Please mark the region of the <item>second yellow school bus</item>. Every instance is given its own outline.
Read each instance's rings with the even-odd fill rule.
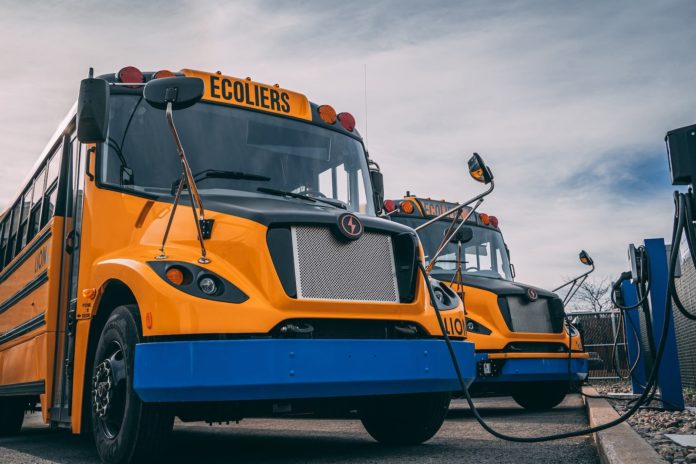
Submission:
[[[129,66],[116,73],[83,80],[78,103],[61,124],[0,223],[0,436],[19,432],[25,409],[38,404],[45,422],[77,433],[91,431],[103,462],[124,463],[157,455],[177,416],[184,421],[223,421],[258,415],[357,410],[369,434],[384,443],[421,443],[434,435],[444,420],[451,392],[460,389],[440,326],[463,326],[463,306],[456,297],[442,306],[439,321],[416,263],[424,258],[415,231],[376,217],[381,204],[381,175],[371,165],[351,115],[311,103],[302,94],[245,79],[191,70],[150,73]],[[451,334],[465,383],[475,378],[473,345],[462,329]]]
[[[468,339],[474,342],[477,354],[480,358],[477,364],[477,376],[470,390],[473,395],[509,394],[522,406],[529,409],[550,409],[561,403],[570,389],[588,377],[589,355],[583,348],[579,331],[566,321],[563,302],[555,293],[515,281],[507,247],[500,229],[497,217],[471,211],[470,207],[464,207],[463,212],[443,217],[426,228],[420,228],[419,234],[430,269],[431,276],[449,286],[464,298]],[[393,221],[415,228],[445,213],[458,204],[414,196],[408,193],[403,199],[389,200],[385,203]],[[450,242],[443,244],[437,259],[433,262],[445,234],[452,224],[460,231]]]

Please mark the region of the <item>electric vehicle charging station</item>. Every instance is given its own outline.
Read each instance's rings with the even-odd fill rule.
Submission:
[[[664,409],[683,410],[684,402],[674,323],[674,319],[670,316],[672,312],[672,302],[687,319],[696,320],[696,316],[684,308],[675,289],[673,280],[680,276],[678,249],[682,233],[686,236],[691,258],[696,265],[696,238],[693,219],[695,215],[693,185],[696,178],[696,124],[668,131],[665,138],[672,185],[689,185],[686,193],[675,192],[675,219],[671,247],[666,247],[664,238],[646,239],[641,247],[629,246],[628,252],[631,268],[630,272],[624,272],[614,286],[612,299],[622,311],[625,319],[627,347],[633,392],[637,394],[644,394],[647,381],[647,373],[654,369],[653,363],[658,363],[657,380]],[[647,340],[641,340],[643,331],[647,334]],[[654,349],[659,342],[661,350]],[[641,322],[646,326],[641,331]],[[645,314],[641,321],[641,311]]]
[[[668,410],[684,410],[684,401],[673,317],[668,319],[663,309],[668,303],[668,273],[667,248],[663,238],[645,240],[643,246],[637,247],[633,244],[629,245],[628,253],[631,271],[624,273],[614,286],[616,292],[620,292],[622,302],[615,300],[624,313],[628,355],[633,394],[643,394],[646,381],[645,373],[653,368],[655,349],[663,332],[664,325],[668,324],[663,355],[659,363],[657,382],[663,407]],[[644,315],[641,321],[640,315],[642,310]],[[643,333],[649,338],[644,340]]]

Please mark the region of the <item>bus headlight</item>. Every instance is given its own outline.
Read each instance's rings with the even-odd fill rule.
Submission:
[[[473,333],[485,335],[489,335],[493,332],[481,324],[471,319],[467,318],[466,323],[467,331]]]
[[[188,262],[176,261],[162,261],[158,260],[147,263],[163,280],[176,289],[193,296],[205,299],[231,303],[242,303],[248,300],[248,296],[232,283],[226,279],[203,267]]]
[[[436,301],[432,302],[433,304],[437,304],[439,310],[449,310],[457,308],[460,300],[456,293],[447,285],[435,279],[429,278],[430,282]]]
[[[199,279],[198,285],[202,292],[209,296],[215,295],[218,291],[218,286],[215,281],[211,276],[204,276]]]

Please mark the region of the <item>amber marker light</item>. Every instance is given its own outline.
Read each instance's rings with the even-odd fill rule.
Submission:
[[[182,271],[176,267],[172,267],[167,270],[165,274],[167,279],[172,283],[178,286],[182,285],[184,282],[184,275]]]
[[[490,218],[487,214],[483,213],[482,212],[479,216],[481,220],[481,222],[485,225],[490,225]]]
[[[414,206],[412,202],[408,200],[404,200],[406,201],[401,202],[400,207],[401,211],[407,214],[412,214],[414,211]]]
[[[322,121],[328,124],[333,124],[336,122],[337,116],[335,109],[329,105],[322,105],[318,107],[318,113]]]
[[[168,70],[160,70],[153,74],[152,80],[153,79],[157,79],[171,77],[176,77],[175,73],[172,72]]]
[[[96,295],[96,289],[92,288],[87,288],[89,289],[83,289],[82,294],[84,298],[91,300],[95,299]]]

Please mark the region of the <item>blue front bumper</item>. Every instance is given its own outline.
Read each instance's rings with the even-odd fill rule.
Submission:
[[[539,358],[488,360],[492,362],[499,362],[498,371],[493,375],[483,375],[480,363],[486,361],[487,355],[477,354],[478,365],[476,383],[484,383],[489,384],[507,382],[556,381],[565,381],[569,380],[580,381],[587,379],[589,362],[587,358],[575,358],[571,360],[566,359],[556,358]]]
[[[144,343],[136,345],[135,358],[134,389],[144,402],[178,402],[260,400],[384,395],[452,391],[461,390],[446,344],[441,340],[399,340],[264,339],[260,340],[197,341]],[[473,342],[452,341],[461,371],[468,385],[476,376]]]

